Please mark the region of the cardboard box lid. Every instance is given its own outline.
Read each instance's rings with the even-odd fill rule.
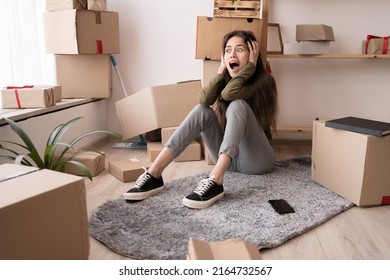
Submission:
[[[261,258],[259,250],[256,246],[245,240],[237,238],[238,239],[228,239],[223,241],[211,242],[202,241],[194,237],[190,237],[189,241],[188,254],[189,259],[194,260],[260,260]]]
[[[296,25],[296,41],[335,41],[335,38],[333,32],[333,27],[322,24],[299,24],[301,25]]]

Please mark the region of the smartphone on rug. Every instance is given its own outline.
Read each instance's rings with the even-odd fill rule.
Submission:
[[[268,201],[276,212],[279,214],[282,214],[295,213],[294,209],[292,207],[286,200],[282,199],[277,199],[275,200],[270,200]]]

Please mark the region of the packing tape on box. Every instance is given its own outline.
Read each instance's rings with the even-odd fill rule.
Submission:
[[[366,55],[367,53],[369,42],[372,39],[383,39],[383,53],[381,54],[387,54],[388,47],[388,43],[390,36],[384,37],[377,36],[373,35],[367,35],[366,39],[365,50]]]

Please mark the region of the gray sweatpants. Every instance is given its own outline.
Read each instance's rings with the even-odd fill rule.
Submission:
[[[228,171],[234,171],[246,174],[262,174],[268,171],[273,167],[275,159],[274,152],[264,132],[260,127],[252,110],[245,100],[234,100],[229,104],[226,114],[226,126],[224,132],[213,109],[207,106],[198,105],[190,112],[182,123],[167,142],[165,146],[171,150],[176,157],[196,138],[201,136],[203,141],[207,148],[211,159],[215,164],[218,160],[218,156],[223,153],[228,155],[233,159]]]

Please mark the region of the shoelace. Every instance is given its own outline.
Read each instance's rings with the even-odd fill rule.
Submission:
[[[203,195],[214,185],[215,181],[213,177],[209,177],[209,178],[204,179],[200,181],[197,187],[195,188],[194,193],[195,193],[201,196]]]
[[[135,187],[141,188],[151,177],[147,172],[147,169],[144,167],[143,166],[144,172],[144,173],[138,178],[136,182]]]

